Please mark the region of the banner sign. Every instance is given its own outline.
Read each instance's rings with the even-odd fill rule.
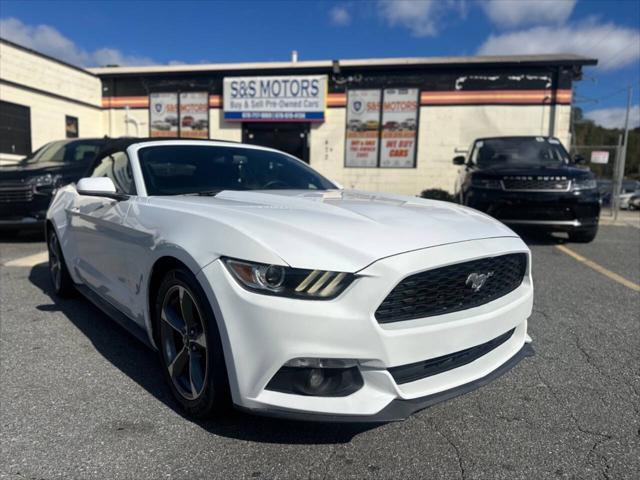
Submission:
[[[180,94],[180,102],[179,106],[180,116],[180,137],[186,138],[209,139],[209,107],[208,102],[209,96],[207,92],[184,92]]]
[[[349,90],[347,102],[347,117],[345,167],[376,167],[378,159],[379,139],[381,90]]]
[[[301,76],[234,77],[223,78],[223,97],[224,119],[228,121],[303,121],[320,122],[324,121],[326,103],[327,77],[323,75]]]
[[[609,158],[609,152],[607,151],[592,151],[591,154],[590,162],[596,164],[608,164]]]
[[[153,93],[149,95],[150,115],[150,137],[178,137],[178,99],[176,93]]]
[[[381,138],[380,167],[412,168],[415,164],[416,141],[419,92],[415,87],[407,89],[385,89],[383,98],[382,111],[382,127]]]

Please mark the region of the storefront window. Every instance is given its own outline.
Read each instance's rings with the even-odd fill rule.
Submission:
[[[209,138],[209,106],[208,102],[209,96],[207,92],[183,92],[178,95],[178,93],[153,93],[149,96],[150,114],[150,137],[179,138],[194,138],[205,139]]]
[[[415,88],[385,89],[352,90],[348,91],[346,132],[345,167],[415,168],[416,164],[416,151],[419,105],[419,90]]]
[[[65,116],[65,122],[66,138],[78,138],[79,134],[78,118],[71,116]]]

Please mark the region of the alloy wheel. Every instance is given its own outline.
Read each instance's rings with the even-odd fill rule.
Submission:
[[[59,291],[61,287],[62,277],[62,269],[60,249],[56,233],[51,233],[48,244],[49,256],[49,272],[56,291]]]
[[[190,291],[182,285],[175,285],[168,289],[164,297],[161,312],[161,339],[166,368],[174,386],[182,397],[192,401],[203,393],[207,376],[208,360],[207,343],[202,315],[194,298]]]

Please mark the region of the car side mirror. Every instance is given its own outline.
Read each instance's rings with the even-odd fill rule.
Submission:
[[[111,198],[117,200],[125,200],[130,197],[128,195],[116,192],[116,188],[111,178],[105,177],[87,177],[79,180],[76,186],[76,189],[79,195]]]
[[[463,165],[466,163],[466,159],[465,156],[457,156],[453,158],[453,164],[456,165]]]
[[[575,164],[577,164],[582,165],[587,163],[585,158],[581,155],[577,154],[573,156],[573,160]]]

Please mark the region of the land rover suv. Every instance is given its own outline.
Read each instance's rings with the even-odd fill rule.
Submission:
[[[590,242],[596,237],[600,210],[600,198],[594,174],[587,168],[580,165],[585,161],[580,157],[572,158],[558,139],[550,137],[521,136],[482,138],[475,140],[467,156],[456,156],[452,162],[463,167],[457,182],[457,196],[461,203],[486,213],[509,225],[567,232],[571,241]]]

